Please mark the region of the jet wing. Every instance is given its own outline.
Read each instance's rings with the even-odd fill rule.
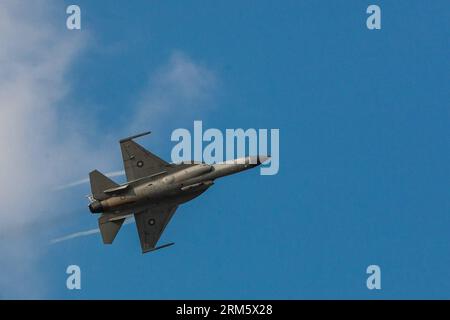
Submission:
[[[175,212],[178,206],[168,206],[166,207],[148,208],[148,209],[138,212],[134,214],[137,228],[140,240],[142,251],[144,253],[158,249],[156,245],[160,237],[171,218]]]
[[[149,133],[146,133],[121,140],[120,144],[125,171],[128,181],[132,181],[164,171],[168,163],[150,152],[132,140],[132,139]]]

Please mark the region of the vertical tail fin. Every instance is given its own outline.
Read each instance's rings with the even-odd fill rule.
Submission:
[[[89,173],[91,189],[92,194],[95,199],[100,201],[105,199],[109,197],[108,196],[102,191],[112,188],[119,186],[119,185],[101,173],[97,170],[95,170]]]

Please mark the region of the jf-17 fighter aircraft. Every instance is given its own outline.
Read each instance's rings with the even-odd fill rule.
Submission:
[[[142,254],[173,245],[174,243],[156,246],[161,235],[179,205],[196,198],[213,185],[216,179],[255,167],[268,160],[269,156],[252,156],[211,165],[193,162],[189,163],[171,164],[161,159],[132,140],[151,133],[147,132],[120,140],[120,144],[127,182],[119,185],[95,169],[89,175],[92,195],[89,196],[90,203],[89,208],[91,212],[101,214],[98,220],[100,230],[104,244],[111,244],[126,218],[134,215],[142,250]]]

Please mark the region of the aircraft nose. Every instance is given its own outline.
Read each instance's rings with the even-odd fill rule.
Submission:
[[[266,162],[266,161],[270,160],[270,156],[263,155],[259,155],[258,157],[257,164],[259,165]]]
[[[251,156],[247,158],[247,163],[251,166],[249,167],[254,167],[260,165],[265,162],[269,160],[270,158],[270,156],[262,155],[258,155],[260,156]]]

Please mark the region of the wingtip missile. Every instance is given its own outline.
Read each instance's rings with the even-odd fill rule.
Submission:
[[[146,250],[145,250],[142,252],[143,254],[154,251],[165,248],[171,246],[175,244],[173,241],[172,243],[168,243],[157,247]]]
[[[146,135],[151,134],[151,131],[146,131],[148,132],[145,132],[135,135],[125,138],[121,139],[120,142],[121,143],[135,139]]]

